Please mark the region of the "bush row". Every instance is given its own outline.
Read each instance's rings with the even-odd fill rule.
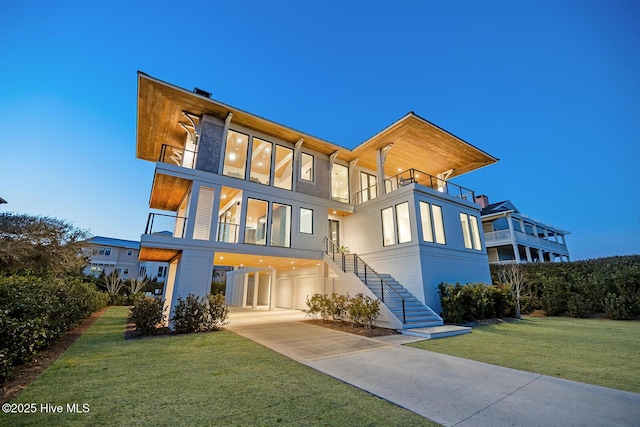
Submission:
[[[307,298],[306,304],[309,309],[304,311],[314,319],[320,316],[324,321],[330,318],[334,320],[350,320],[354,326],[363,326],[367,329],[371,328],[380,313],[380,301],[366,296],[361,293],[352,298],[347,295],[339,295],[334,293],[330,296],[319,294],[315,294]]]
[[[174,315],[171,319],[175,333],[191,333],[215,330],[221,330],[228,322],[228,309],[225,303],[225,298],[223,294],[208,295],[204,297],[198,297],[190,293],[185,299],[179,297],[174,311]],[[130,310],[128,320],[136,324],[135,333],[140,336],[151,335],[166,319],[165,311],[162,300],[158,298],[141,298]]]
[[[568,314],[575,317],[588,317],[596,313],[603,313],[612,319],[629,319],[640,315],[640,256],[621,256],[565,263],[533,263],[521,265],[526,278],[526,284],[522,299],[522,312],[541,310],[547,315],[553,316]],[[498,274],[500,267],[491,265],[491,270],[494,283],[499,281]]]
[[[81,278],[71,277],[24,276],[0,277],[0,382],[9,376],[12,367],[30,360],[36,352],[50,346],[64,333],[107,304],[108,296],[96,289],[94,285],[83,282]]]
[[[454,284],[442,283],[438,287],[442,309],[442,316],[445,322],[450,323],[461,323],[488,318],[513,316],[515,313],[515,302],[511,290],[507,287],[499,285],[488,285],[481,283],[468,284],[462,285],[459,283]]]

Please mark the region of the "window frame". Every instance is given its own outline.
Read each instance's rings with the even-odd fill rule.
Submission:
[[[299,180],[301,181],[310,182],[315,182],[315,156],[306,152],[301,152],[300,157],[300,176]],[[305,155],[311,158],[311,167],[309,171],[311,175],[309,179],[305,178],[305,174],[302,168],[305,163],[303,160]]]
[[[299,209],[299,231],[302,235],[303,234],[313,235],[314,225],[314,210],[309,208],[301,207]],[[303,210],[306,211],[310,212],[310,231],[304,231],[302,225],[303,227],[303,223],[302,219],[303,215]]]
[[[394,215],[394,208],[395,207],[391,206],[386,208],[381,209],[381,221],[382,239],[383,247],[386,247],[396,245],[397,243],[395,224]],[[390,221],[391,223],[386,226],[385,215],[386,211],[390,212]],[[390,243],[387,243],[386,231],[390,231],[392,234],[389,240]]]
[[[291,248],[291,237],[292,215],[293,211],[292,206],[287,204],[276,202],[271,202],[270,216],[269,245],[267,246],[274,247]],[[273,223],[274,213],[276,206],[286,207],[285,211],[288,216],[288,229],[285,230],[285,241],[284,245],[274,244],[274,228]]]
[[[395,205],[395,212],[396,234],[396,240],[398,244],[410,243],[412,240],[411,220],[410,215],[409,202],[407,201]],[[408,225],[408,234],[409,240],[401,240],[400,217],[398,208],[401,206],[406,206],[406,218]]]

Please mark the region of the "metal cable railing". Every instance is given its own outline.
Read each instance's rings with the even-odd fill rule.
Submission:
[[[328,238],[325,238],[325,252],[345,273],[350,272],[355,274],[374,294],[379,299],[388,306],[395,304],[402,309],[402,321],[406,324],[406,317],[405,298],[400,295],[396,290],[386,283],[384,279],[360,257],[356,254],[346,254],[341,248]]]

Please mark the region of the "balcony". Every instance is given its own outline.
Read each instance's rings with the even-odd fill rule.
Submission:
[[[184,238],[186,230],[187,218],[176,215],[171,215],[154,213],[150,213],[148,219],[144,234],[155,235],[162,235],[179,238]]]
[[[389,193],[403,187],[414,183],[431,188],[439,192],[448,194],[474,203],[475,195],[473,191],[429,174],[415,169],[409,169],[389,178],[385,179],[385,192]],[[377,184],[357,192],[354,199],[354,204],[360,204],[379,196]]]
[[[190,169],[194,169],[196,164],[196,152],[194,151],[179,147],[163,144],[161,150],[159,161],[165,163],[172,164]]]
[[[238,243],[238,239],[239,225],[237,224],[222,222],[218,222],[217,240],[218,242],[233,243]]]
[[[515,238],[516,243],[543,249],[545,249],[564,254],[569,252],[566,245],[543,238],[538,237],[514,230]],[[487,232],[484,233],[485,241],[488,247],[493,246],[499,246],[490,244],[499,241],[503,244],[513,242],[511,230],[497,230],[499,231]]]

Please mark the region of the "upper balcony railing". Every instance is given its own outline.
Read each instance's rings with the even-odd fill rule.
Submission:
[[[194,169],[195,167],[196,155],[196,151],[188,150],[184,148],[163,144],[161,150],[159,161],[166,163],[173,164],[187,168]]]
[[[568,252],[567,246],[565,244],[553,241],[543,237],[539,237],[524,233],[523,232],[514,230],[515,239],[516,243],[520,244],[531,245],[531,246],[554,250],[563,253]],[[498,230],[496,231],[488,232],[484,233],[485,241],[488,245],[493,242],[497,242],[508,241],[513,241],[511,230]]]
[[[175,215],[170,215],[154,213],[150,213],[148,219],[145,231],[145,234],[165,235],[180,238],[184,238],[186,229],[187,219],[186,217],[182,217]]]
[[[415,169],[409,169],[385,180],[384,184],[386,193],[391,192],[410,184],[416,183],[453,196],[473,202],[475,201],[475,196],[474,191],[447,181],[444,179],[438,178],[427,173],[419,171]],[[364,189],[356,193],[354,200],[355,204],[359,204],[375,198],[379,196],[377,183],[376,185]]]

